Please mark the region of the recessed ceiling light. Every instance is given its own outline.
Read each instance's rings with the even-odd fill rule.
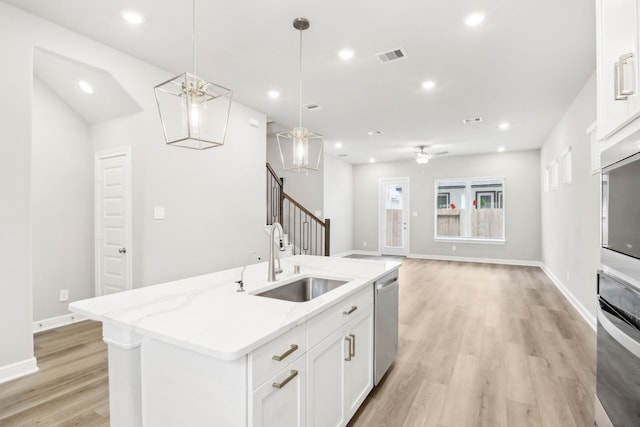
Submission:
[[[369,161],[371,163],[375,163],[375,158],[370,158]]]
[[[505,147],[501,146],[499,147],[498,148],[498,152],[503,152],[505,151]]]
[[[466,17],[465,22],[466,25],[472,27],[480,25],[485,19],[485,15],[482,13],[478,12],[470,15]]]
[[[123,10],[121,13],[122,18],[129,23],[135,25],[139,25],[143,23],[144,21],[144,17],[139,13],[135,11],[131,10]]]
[[[83,80],[78,81],[78,85],[82,91],[88,94],[90,94],[94,93],[94,90],[92,86],[87,82]]]
[[[268,96],[273,99],[275,99],[279,98],[280,94],[278,91],[272,90],[268,92]]]
[[[499,128],[503,130],[509,129],[510,125],[509,123],[505,122],[499,124]]]
[[[353,58],[354,54],[354,51],[349,49],[342,49],[338,54],[341,59],[347,61]]]
[[[426,81],[422,83],[422,88],[429,90],[434,88],[436,84],[434,81]]]
[[[343,146],[341,142],[337,142],[334,144],[335,148],[339,149],[343,147],[341,146]]]

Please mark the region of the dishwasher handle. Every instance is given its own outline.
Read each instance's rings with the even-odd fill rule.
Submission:
[[[385,293],[391,291],[395,289],[399,286],[398,279],[393,279],[395,280],[384,283],[376,283],[376,293],[379,294]]]

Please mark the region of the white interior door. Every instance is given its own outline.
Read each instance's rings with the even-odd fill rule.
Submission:
[[[380,187],[379,204],[380,208],[379,217],[379,247],[382,254],[407,256],[409,252],[409,202],[410,196],[409,177],[402,177],[404,178],[380,179]]]
[[[131,153],[129,147],[106,151],[96,153],[95,170],[95,226],[95,247],[96,295],[104,295],[130,289],[132,288],[132,281],[131,262],[132,256],[131,239]]]

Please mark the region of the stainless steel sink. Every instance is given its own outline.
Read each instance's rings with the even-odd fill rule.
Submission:
[[[295,302],[303,302],[311,300],[341,286],[349,282],[347,281],[313,277],[306,277],[280,286],[273,289],[256,294],[258,296],[290,301]]]

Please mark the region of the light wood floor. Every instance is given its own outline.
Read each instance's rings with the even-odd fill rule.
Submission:
[[[36,334],[34,338],[34,348],[39,368],[38,373],[4,384],[0,384],[0,427],[18,426],[22,427],[41,426],[60,426],[109,427],[109,419],[107,351],[102,338],[101,323],[88,321]]]
[[[440,427],[593,427],[593,402],[595,390],[595,333],[569,304],[539,268],[420,260],[405,260],[400,271],[400,340],[398,357],[381,384],[371,394],[348,427],[415,427],[419,426]],[[595,281],[584,285],[595,287]]]
[[[371,394],[349,427],[414,427],[423,426],[446,427],[585,427],[593,425],[593,398],[595,390],[595,334],[586,324],[538,268],[417,260],[405,260],[400,274],[400,345],[398,357],[383,381]],[[83,322],[35,335],[35,351],[40,369],[38,373],[0,386],[0,426],[109,426],[106,347],[102,341],[100,323]]]

